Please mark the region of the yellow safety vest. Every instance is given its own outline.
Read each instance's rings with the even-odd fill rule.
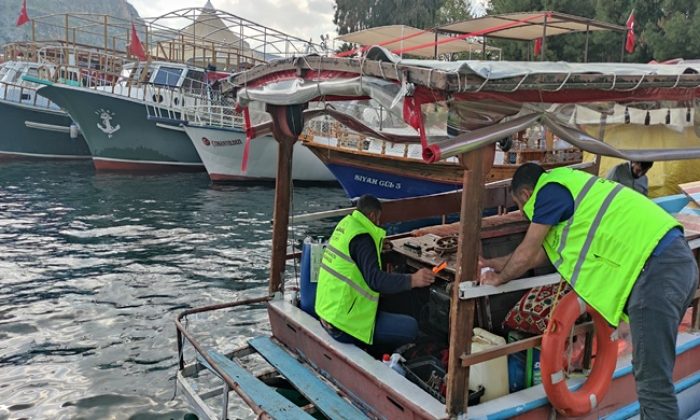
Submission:
[[[567,188],[574,199],[574,213],[570,219],[552,226],[546,237],[543,245],[548,257],[557,270],[581,298],[600,313],[611,325],[617,326],[621,318],[627,320],[623,310],[632,289],[647,260],[663,236],[674,227],[682,227],[678,221],[656,204],[637,192],[612,181],[596,177],[584,172],[567,168],[556,168],[542,175],[534,189],[532,196],[524,205],[523,212],[531,221],[534,213],[537,194],[546,184],[557,183]]]
[[[364,214],[356,210],[341,220],[335,229],[324,252],[320,267],[315,305],[316,313],[324,320],[340,330],[367,344],[372,344],[379,294],[368,286],[363,277],[359,268],[351,258],[349,248],[351,240],[359,234],[370,234],[376,246],[379,264],[381,269],[381,248],[386,232],[372,223]]]

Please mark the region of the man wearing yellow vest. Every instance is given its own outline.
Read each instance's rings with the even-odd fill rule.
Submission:
[[[523,242],[508,256],[482,261],[482,266],[491,267],[494,271],[485,271],[480,280],[482,284],[499,285],[519,277],[528,270],[550,261],[577,294],[602,315],[612,326],[617,327],[620,320],[629,321],[633,345],[633,364],[641,418],[651,420],[679,419],[679,412],[671,375],[675,362],[675,345],[678,328],[698,286],[698,267],[677,220],[639,193],[615,182],[598,178],[584,172],[566,168],[558,168],[545,172],[539,165],[528,163],[518,168],[512,179],[512,195],[519,208],[531,222]]]
[[[382,272],[381,253],[385,231],[378,226],[381,214],[381,203],[374,196],[364,195],[358,201],[356,210],[338,223],[323,254],[318,281],[315,309],[324,328],[336,340],[360,345],[371,344],[396,347],[414,341],[418,333],[418,322],[410,315],[378,311],[380,295],[399,293],[432,284],[434,276],[431,270],[422,269],[412,275]]]

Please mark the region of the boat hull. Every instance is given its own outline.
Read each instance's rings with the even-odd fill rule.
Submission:
[[[67,159],[90,159],[90,152],[83,136],[79,132],[76,138],[71,138],[69,131],[73,121],[65,112],[46,109],[13,102],[0,100],[0,125],[3,129],[3,133],[0,137],[0,157],[5,158]]]
[[[375,415],[384,418],[406,418],[410,419],[427,418],[447,418],[444,405],[433,399],[421,390],[414,394],[405,394],[406,389],[395,389],[406,386],[406,378],[386,378],[392,373],[372,372],[374,367],[367,368],[367,361],[354,357],[351,344],[341,348],[334,343],[332,338],[315,327],[319,322],[297,308],[287,303],[270,303],[268,310],[273,336],[289,348],[294,350],[309,363],[347,393],[354,396],[373,409]],[[553,411],[542,386],[542,384],[468,408],[468,418],[489,419],[508,419],[531,420],[549,418]],[[630,357],[619,361],[609,391],[593,412],[575,419],[593,420],[605,415],[616,414],[623,411],[637,399]],[[680,333],[673,378],[676,384],[694,379],[700,371],[700,337],[696,334]],[[569,387],[577,387],[581,380],[570,380]],[[375,361],[376,369],[380,369],[381,362]],[[558,419],[572,418],[558,415]],[[421,398],[430,400],[418,403]]]
[[[212,181],[218,182],[237,181],[271,181],[276,178],[277,168],[278,144],[272,137],[267,136],[252,140],[250,146],[247,169],[244,173],[241,169],[246,138],[245,133],[241,130],[222,128],[194,126],[186,126],[184,128],[202,160]],[[333,182],[337,180],[318,158],[298,141],[294,147],[292,169],[292,178],[299,181],[318,182]]]
[[[80,126],[93,158],[95,168],[99,170],[119,170],[156,172],[179,171],[204,171],[204,166],[186,132],[173,121],[158,121],[149,119],[144,102],[101,91],[56,84],[40,88],[38,92],[63,108]]]
[[[314,140],[303,143],[330,169],[351,199],[355,199],[365,194],[370,194],[385,200],[410,198],[456,191],[462,188],[464,170],[454,162],[428,163],[414,157],[406,157],[359,151],[318,143]],[[511,178],[518,165],[493,165],[484,182],[493,182]],[[542,166],[546,169],[562,165],[546,164]]]

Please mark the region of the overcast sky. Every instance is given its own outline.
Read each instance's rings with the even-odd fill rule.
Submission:
[[[335,25],[332,23],[334,0],[211,0],[214,7],[258,23],[304,39],[313,38],[313,42],[319,42],[320,34],[330,34],[332,39],[336,36]],[[142,17],[152,17],[161,15],[177,9],[193,7],[203,7],[207,0],[128,0],[137,10]]]
[[[319,42],[320,34],[330,34],[332,40],[336,35],[335,26],[332,22],[334,10],[334,0],[211,0],[214,7],[253,21],[259,24],[273,28],[304,39],[313,38],[313,42]],[[207,0],[129,0],[142,17],[152,17],[159,16],[177,9],[193,7],[203,7]],[[471,0],[477,3],[483,3],[487,0]]]

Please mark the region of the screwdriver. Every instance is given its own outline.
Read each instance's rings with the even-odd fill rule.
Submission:
[[[441,271],[445,268],[447,267],[447,261],[445,260],[438,265],[434,267],[433,266],[432,272],[435,274],[439,273]]]

